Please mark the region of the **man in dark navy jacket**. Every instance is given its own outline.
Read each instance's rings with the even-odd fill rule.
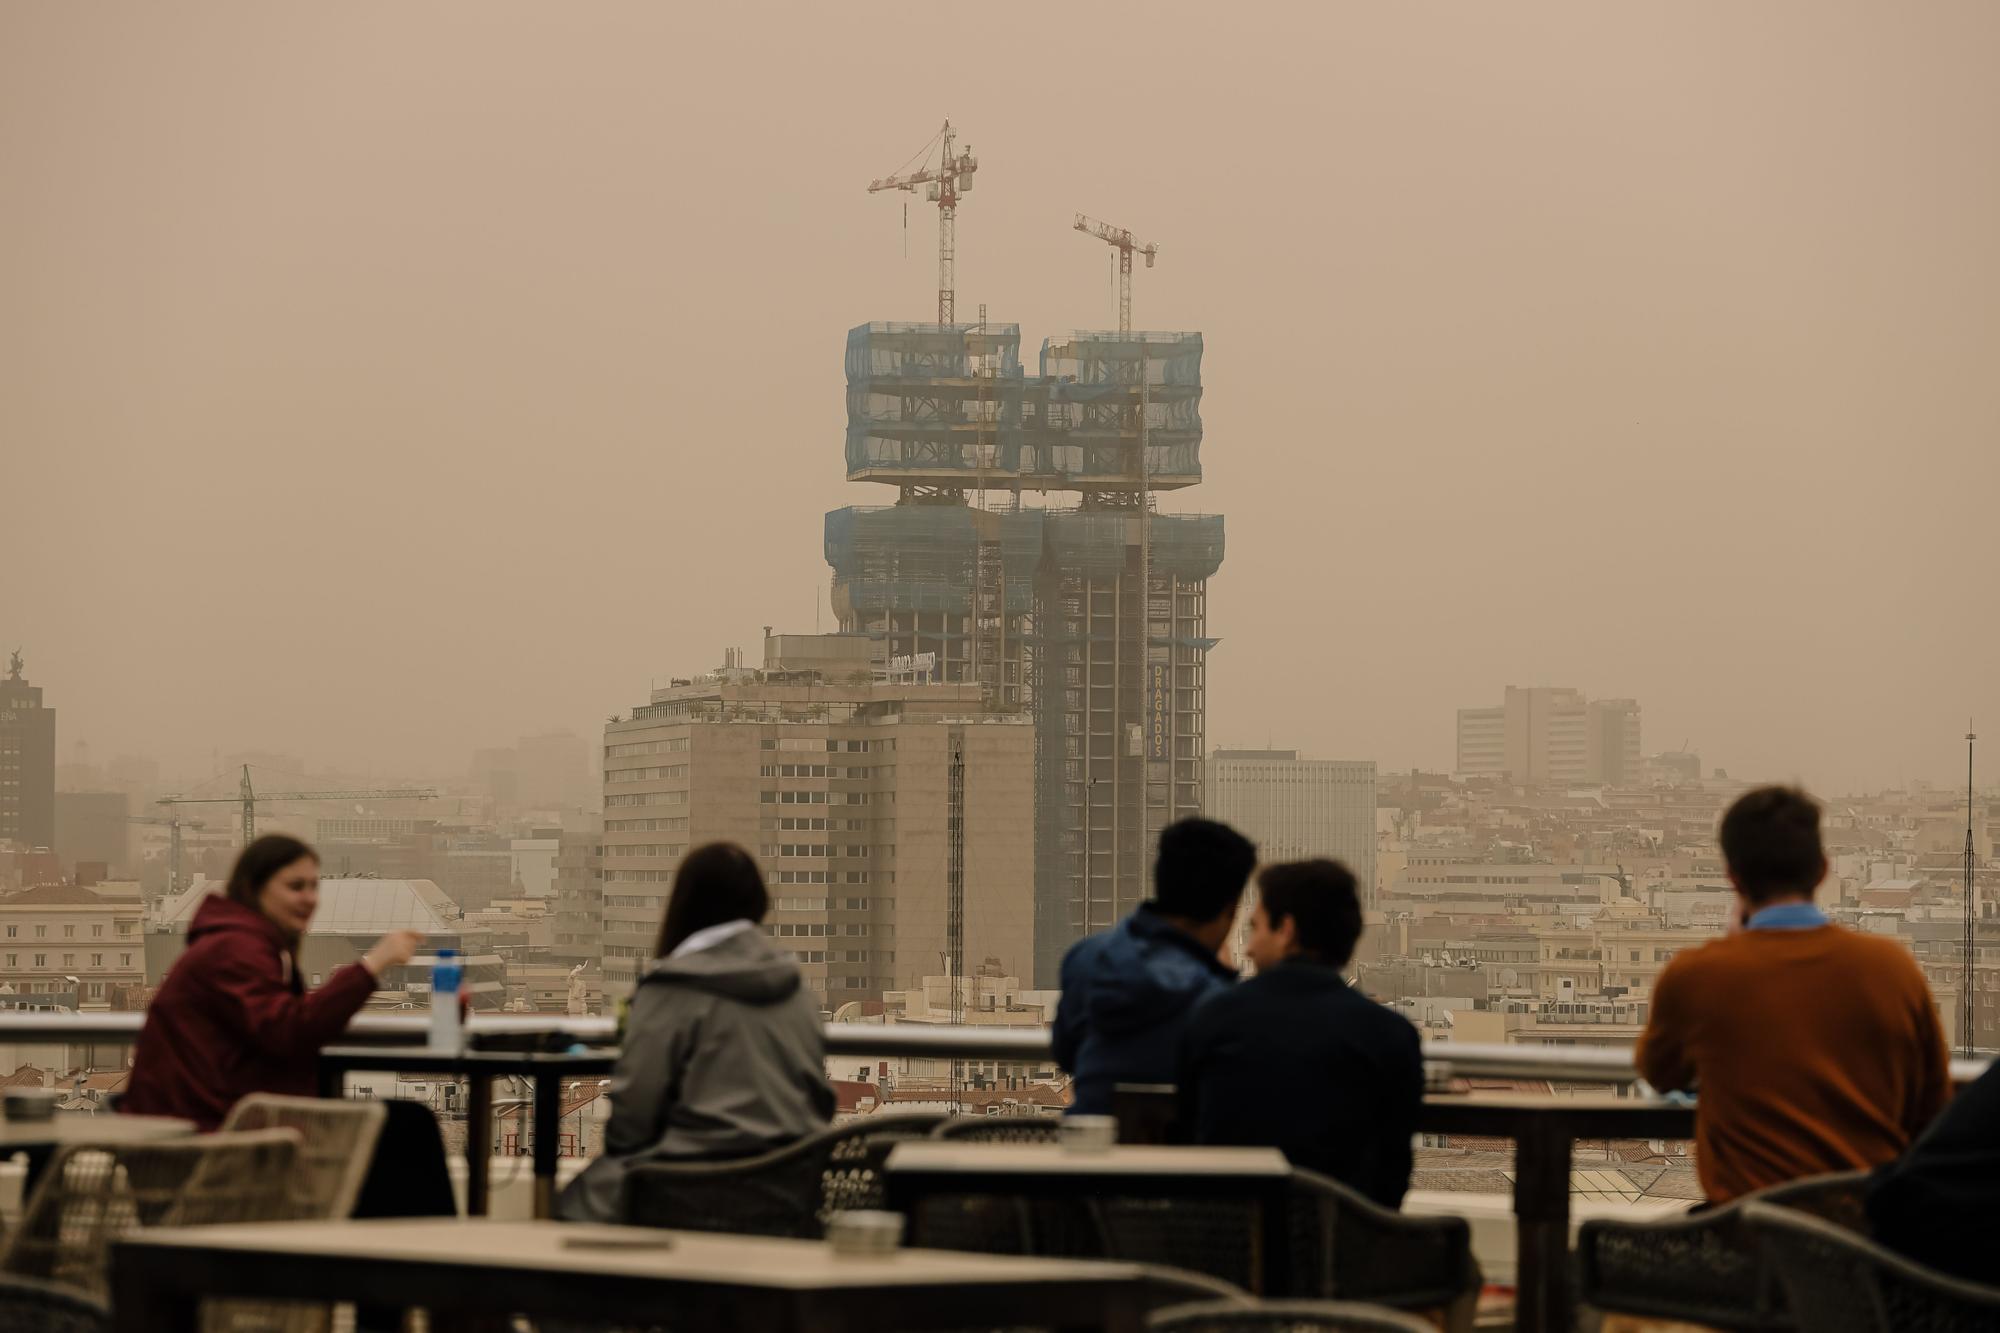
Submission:
[[[1204,1002],[1187,1027],[1178,1076],[1181,1126],[1201,1144],[1277,1146],[1293,1164],[1339,1179],[1385,1207],[1398,1207],[1408,1186],[1423,1077],[1420,1041],[1411,1023],[1350,987],[1341,976],[1362,930],[1354,876],[1331,859],[1267,866],[1260,874],[1246,952],[1258,975]]]
[[[1203,819],[1184,819],[1162,830],[1154,870],[1154,898],[1112,929],[1080,941],[1068,951],[1061,968],[1061,996],[1053,1030],[1054,1053],[1059,1066],[1073,1075],[1071,1114],[1110,1114],[1112,1091],[1116,1083],[1171,1083],[1182,1033],[1196,1004],[1235,981],[1235,971],[1218,956],[1234,924],[1244,887],[1256,863],[1255,845],[1227,825]]]

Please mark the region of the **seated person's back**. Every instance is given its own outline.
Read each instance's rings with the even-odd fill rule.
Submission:
[[[1361,912],[1353,875],[1339,862],[1317,860],[1270,866],[1260,873],[1247,950],[1258,975],[1206,1001],[1187,1028],[1178,1077],[1181,1126],[1202,1144],[1277,1146],[1293,1165],[1333,1176],[1386,1207],[1398,1207],[1408,1185],[1423,1082],[1421,1043],[1412,1024],[1348,985],[1341,974],[1361,933]]]
[[[732,843],[711,843],[687,853],[678,868],[654,961],[639,978],[610,1086],[611,1111],[601,1155],[570,1183],[560,1201],[559,1214],[569,1220],[616,1221],[625,1173],[637,1162],[745,1157],[785,1145],[826,1127],[836,1099],[824,1075],[824,1036],[819,1014],[791,956],[775,948],[757,928],[769,906],[762,872],[748,852]]]
[[[1236,974],[1218,955],[1233,926],[1242,891],[1256,860],[1254,845],[1223,823],[1187,818],[1162,830],[1154,872],[1155,897],[1111,930],[1076,943],[1065,957],[1061,968],[1061,996],[1052,1034],[1058,1066],[1073,1074],[1071,1113],[1109,1114],[1116,1083],[1164,1083],[1173,1080],[1179,1040],[1197,1003],[1233,982]]]
[[[1675,956],[1657,979],[1648,1026],[1635,1053],[1639,1072],[1659,1089],[1698,1089],[1697,1168],[1704,1191],[1713,1203],[1808,1175],[1878,1166],[1897,1156],[1940,1110],[1949,1094],[1947,1053],[1932,998],[1919,967],[1894,940],[1856,934],[1833,924],[1812,904],[1813,893],[1826,873],[1815,803],[1795,789],[1765,788],[1745,794],[1724,817],[1719,837],[1738,896],[1738,922],[1730,935]]]
[[[1956,1097],[1902,1157],[1878,1171],[1869,1184],[1866,1207],[1874,1239],[1928,1267],[1966,1279],[1991,1284],[2000,1283],[2000,1254],[1996,1254],[1992,1220],[2000,1213],[2000,1061]]]

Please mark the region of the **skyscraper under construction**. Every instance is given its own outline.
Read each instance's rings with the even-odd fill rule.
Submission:
[[[1223,520],[1218,516],[1156,512],[1156,496],[1200,482],[1200,334],[1085,332],[1043,342],[1038,373],[1023,370],[1018,326],[986,322],[966,324],[867,323],[847,335],[847,477],[896,486],[894,505],[845,507],[826,515],[825,554],[833,570],[833,602],[843,630],[870,636],[877,670],[982,684],[985,709],[1030,712],[1036,724],[1036,964],[1039,984],[1052,985],[1063,952],[1075,938],[1107,927],[1148,895],[1151,852],[1161,826],[1202,809],[1207,651],[1206,582],[1223,560]]]

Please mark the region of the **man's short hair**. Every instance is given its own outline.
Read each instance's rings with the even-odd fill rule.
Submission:
[[[1187,818],[1168,825],[1161,831],[1154,869],[1154,906],[1162,913],[1198,922],[1209,922],[1236,910],[1257,858],[1255,844],[1227,824],[1200,818]]]
[[[1258,875],[1260,901],[1269,923],[1275,928],[1289,918],[1294,924],[1297,946],[1322,963],[1341,968],[1350,960],[1362,930],[1362,915],[1355,875],[1338,861],[1320,858],[1266,866]]]
[[[1811,893],[1823,878],[1827,867],[1819,830],[1821,807],[1803,791],[1795,787],[1771,786],[1747,791],[1725,812],[1717,837],[1728,866],[1745,897],[1754,904],[1790,894]]]

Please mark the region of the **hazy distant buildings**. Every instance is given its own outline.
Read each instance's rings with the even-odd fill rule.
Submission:
[[[1376,767],[1373,761],[1302,759],[1295,750],[1217,750],[1207,763],[1206,814],[1235,826],[1259,845],[1260,861],[1275,862],[1317,857],[1337,858],[1355,873],[1366,906],[1372,906],[1376,871]]]
[[[132,873],[130,803],[128,795],[121,791],[58,791],[55,795],[55,836],[53,845],[63,866],[72,872],[80,863],[104,864],[110,877],[122,878]]]
[[[909,988],[945,970],[952,953],[1018,974],[1033,959],[1033,730],[1024,716],[986,712],[979,686],[877,678],[865,636],[767,637],[764,670],[745,668],[733,657],[722,670],[652,691],[649,702],[605,728],[602,866],[604,975],[606,994],[623,995],[652,956],[679,858],[691,847],[725,838],[755,850],[768,876],[773,907],[766,932],[793,955],[824,1009]]]
[[[560,836],[555,865],[551,963],[567,970],[580,964],[601,977],[603,953],[603,866],[604,838],[601,818],[592,818],[583,829],[564,831]]]
[[[1500,706],[1457,710],[1457,773],[1462,776],[1492,775],[1523,784],[1634,784],[1641,778],[1640,707],[1634,699],[1589,700],[1577,690],[1559,687],[1509,687]]]
[[[514,746],[475,750],[470,766],[470,780],[499,806],[543,810],[575,810],[592,803],[595,793],[591,778],[588,743],[581,737],[565,731],[521,737]]]
[[[18,652],[11,656],[6,677],[0,681],[0,841],[12,840],[27,849],[55,847],[56,711],[44,705],[42,688],[28,684],[23,675],[23,660]]]

